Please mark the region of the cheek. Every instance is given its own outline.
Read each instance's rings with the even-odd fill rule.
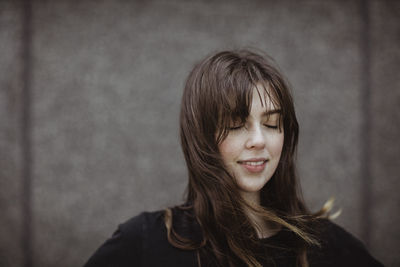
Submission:
[[[238,152],[238,148],[239,146],[238,141],[228,137],[219,145],[219,150],[222,157],[224,161],[226,161],[235,157]]]
[[[280,156],[283,148],[284,141],[284,137],[283,133],[278,135],[277,135],[272,138],[271,137],[271,141],[269,144],[269,152],[274,156]]]

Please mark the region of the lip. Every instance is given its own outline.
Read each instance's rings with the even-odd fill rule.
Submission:
[[[250,158],[252,159],[240,160],[236,162],[246,170],[251,173],[259,173],[263,171],[265,169],[267,161],[269,161],[265,158]],[[255,162],[259,162],[262,161],[263,163],[259,165],[253,165],[247,164],[245,163]]]

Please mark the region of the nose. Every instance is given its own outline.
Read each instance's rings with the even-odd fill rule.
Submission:
[[[265,137],[260,127],[255,127],[255,128],[249,131],[248,132],[248,137],[246,143],[246,148],[249,149],[262,149],[264,148],[266,143],[265,141]]]

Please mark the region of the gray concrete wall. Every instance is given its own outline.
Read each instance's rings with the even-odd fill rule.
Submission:
[[[23,221],[23,204],[24,198],[23,193],[21,145],[21,119],[22,87],[23,83],[21,79],[23,69],[21,36],[22,38],[22,17],[21,6],[11,1],[8,2],[0,1],[0,208],[1,212],[0,221],[0,266],[22,266],[23,262],[23,252],[22,241],[24,232]]]
[[[370,151],[372,156],[371,169],[372,184],[371,189],[371,225],[370,246],[377,256],[386,261],[388,266],[400,266],[399,256],[400,224],[398,212],[400,203],[400,178],[399,172],[400,154],[400,144],[399,140],[400,134],[400,81],[398,77],[400,62],[400,52],[399,48],[400,42],[400,2],[390,1],[373,1],[371,7],[371,84],[372,88],[371,95],[371,109],[370,114],[371,128]],[[385,255],[396,255],[391,258]]]
[[[292,84],[301,130],[298,167],[305,197],[310,207],[317,211],[330,196],[335,196],[337,207],[344,211],[336,221],[366,243],[372,254],[388,266],[399,266],[400,258],[395,249],[400,245],[400,217],[397,213],[400,198],[397,193],[400,183],[398,178],[399,144],[400,85],[396,75],[400,63],[399,46],[400,4],[396,1],[215,1],[32,1],[30,24],[24,24],[24,11],[30,6],[12,1],[0,1],[0,112],[0,147],[0,206],[4,214],[0,218],[0,266],[24,266],[25,258],[32,258],[33,266],[81,266],[90,255],[114,230],[118,224],[141,211],[160,209],[180,202],[186,185],[186,172],[178,136],[178,114],[183,82],[194,62],[212,51],[248,46],[262,49],[274,57]],[[30,109],[27,135],[33,142],[24,143],[23,89],[30,91]],[[28,161],[29,176],[20,170],[26,170],[26,144],[32,149],[32,161]],[[32,34],[32,42],[27,45],[23,27],[29,27],[25,34]],[[28,47],[32,53],[29,59],[20,56]],[[30,81],[22,72],[27,66],[31,77]],[[32,221],[23,211],[30,206]],[[32,196],[24,194],[28,183]],[[32,253],[26,244],[32,244]]]

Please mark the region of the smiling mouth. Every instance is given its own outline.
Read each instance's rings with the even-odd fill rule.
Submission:
[[[264,159],[260,158],[262,159],[255,159],[245,160],[241,160],[237,161],[237,163],[246,165],[255,166],[261,165],[267,162],[269,160]]]
[[[263,171],[265,167],[268,160],[260,159],[256,159],[254,160],[242,161],[238,161],[238,165],[239,164],[246,170],[251,173],[259,173]]]

